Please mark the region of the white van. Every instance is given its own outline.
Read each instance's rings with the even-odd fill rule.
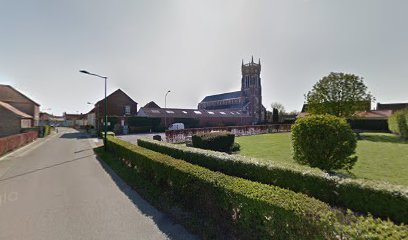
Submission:
[[[185,128],[183,123],[174,123],[170,125],[168,129],[169,130],[180,130]]]

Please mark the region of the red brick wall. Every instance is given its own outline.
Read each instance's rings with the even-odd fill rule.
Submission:
[[[35,123],[39,121],[39,106],[38,106],[23,96],[18,92],[17,93],[14,89],[7,87],[1,87],[0,90],[0,100],[9,104],[21,111],[31,116],[33,116],[34,120],[34,124]]]
[[[21,127],[21,119],[15,114],[4,108],[0,107],[0,136],[6,136],[20,133]]]
[[[0,156],[1,156],[28,143],[33,141],[34,140],[38,137],[38,132],[36,131],[30,131],[30,132],[19,134],[14,135],[6,137],[0,138]]]

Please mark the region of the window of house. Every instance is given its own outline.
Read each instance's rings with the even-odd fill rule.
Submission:
[[[234,112],[229,112],[233,115],[235,115]]]
[[[152,113],[160,113],[160,111],[158,110],[151,110]]]
[[[130,115],[131,113],[131,107],[128,105],[126,105],[125,108],[125,115]]]
[[[174,114],[174,111],[168,110],[165,111],[170,114]]]
[[[181,111],[185,114],[187,114],[187,111]]]
[[[214,115],[214,112],[210,111],[208,113],[212,115]]]
[[[195,114],[203,114],[199,111],[194,111]]]
[[[225,115],[227,113],[223,112],[220,112],[220,114]]]

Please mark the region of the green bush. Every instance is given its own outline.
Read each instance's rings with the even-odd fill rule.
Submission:
[[[110,136],[115,137],[115,133],[111,131],[107,131],[107,136]],[[104,138],[105,134],[104,131],[101,131],[100,133],[100,137],[103,138]]]
[[[192,136],[192,141],[193,147],[210,150],[224,152],[230,152],[235,140],[235,135],[231,133],[222,131],[224,132],[218,132],[200,133]]]
[[[146,139],[138,139],[138,145],[180,159],[217,171],[227,174],[267,184],[278,186],[309,195],[335,206],[343,207],[364,213],[370,213],[378,217],[389,218],[395,221],[400,222],[408,223],[408,188],[405,186],[398,186],[376,181],[357,179],[342,179],[338,177],[332,176],[318,169],[304,166],[267,161],[260,160],[253,158],[210,151],[162,142],[154,141]]]
[[[408,110],[402,110],[397,112],[395,112],[390,118],[389,116],[388,123],[389,127],[392,132],[401,136],[402,139],[408,140]]]
[[[351,127],[352,129],[356,129],[368,131],[375,131],[384,132],[388,132],[390,131],[388,125],[388,123],[386,119],[347,119],[347,121]]]
[[[338,169],[351,169],[357,160],[357,156],[350,156],[355,154],[355,150],[357,145],[357,141],[352,130],[346,120],[332,115],[311,115],[303,118],[299,118],[292,127],[292,141],[294,153],[294,160],[301,164],[308,165],[312,167],[316,167],[326,171],[330,171]]]
[[[183,207],[220,225],[237,239],[355,239],[367,236],[378,239],[391,238],[397,239],[407,237],[408,228],[404,226],[398,226],[389,221],[385,221],[369,217],[356,217],[351,212],[343,213],[318,200],[309,197],[303,194],[294,192],[274,186],[266,185],[212,171],[202,167],[155,152],[142,148],[116,138],[108,137],[108,151],[112,152],[137,174],[153,184],[165,194],[171,193]]]

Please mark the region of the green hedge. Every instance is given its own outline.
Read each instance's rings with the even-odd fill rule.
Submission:
[[[25,133],[31,131],[37,131],[38,133],[38,137],[41,138],[48,136],[53,128],[54,127],[52,127],[48,125],[43,125],[45,126],[37,126],[29,128],[23,128],[21,131],[21,133]]]
[[[165,194],[169,192],[176,197],[183,207],[215,222],[231,233],[238,239],[355,239],[359,238],[380,239],[388,238],[401,239],[408,236],[408,226],[398,226],[389,221],[385,221],[368,217],[355,217],[351,212],[343,213],[318,200],[312,198],[300,193],[235,177],[230,176],[217,172],[143,148],[113,137],[108,137],[108,150],[116,155],[140,176],[151,182]]]
[[[231,133],[227,132],[210,132],[206,133],[200,133],[192,136],[192,143],[194,147],[198,148],[224,152],[230,152],[235,140],[235,135]]]
[[[314,197],[335,206],[345,207],[357,211],[365,213],[370,213],[378,217],[389,218],[397,222],[401,222],[408,223],[408,187],[392,185],[386,183],[357,179],[343,179],[331,176],[318,169],[295,165],[273,162],[267,162],[252,158],[234,155],[193,148],[162,142],[153,141],[145,139],[138,139],[138,145],[162,153],[217,171],[230,175],[277,186],[289,189],[297,192],[301,192]]]
[[[399,135],[404,139],[408,140],[408,110],[400,110],[402,111],[395,112],[388,120],[388,124],[391,131]]]
[[[386,119],[348,119],[347,121],[350,125],[352,129],[356,129],[368,131],[372,131],[389,132],[389,130],[388,123]]]

